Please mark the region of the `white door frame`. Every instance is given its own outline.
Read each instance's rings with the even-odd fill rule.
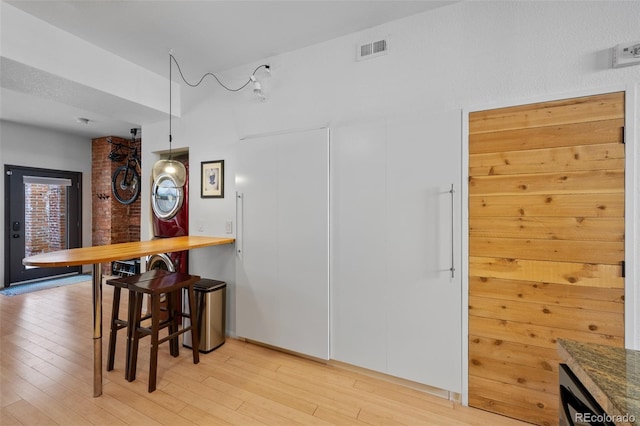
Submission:
[[[638,99],[638,84],[630,83],[565,93],[541,95],[537,97],[479,105],[463,108],[462,123],[462,241],[462,331],[462,404],[468,406],[468,340],[469,324],[468,319],[469,307],[469,281],[468,277],[469,265],[469,216],[468,212],[469,176],[469,122],[468,117],[471,112],[543,102],[615,92],[625,92],[625,251],[625,347],[629,349],[640,350],[639,326],[640,322],[640,289],[628,284],[637,282],[639,276],[638,255],[640,251],[640,197],[638,193],[640,186],[638,181],[640,166],[639,150],[637,146],[640,139],[638,117],[639,110]]]

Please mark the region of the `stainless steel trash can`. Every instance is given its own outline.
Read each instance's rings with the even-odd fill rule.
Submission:
[[[197,314],[199,321],[198,335],[199,339],[199,351],[205,353],[211,352],[220,346],[225,343],[226,313],[226,282],[208,279],[203,279],[194,284]],[[183,346],[191,348],[192,342],[191,333],[183,333]],[[183,318],[183,327],[190,326],[190,318]],[[188,306],[183,306],[183,311],[189,312]],[[185,296],[182,301],[186,301],[189,299]]]

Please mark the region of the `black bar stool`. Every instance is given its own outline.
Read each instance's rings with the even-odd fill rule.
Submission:
[[[134,300],[129,309],[133,308],[131,324],[136,326],[128,328],[132,333],[131,345],[129,355],[128,381],[135,381],[139,338],[146,336],[151,336],[151,347],[148,391],[153,392],[156,388],[158,346],[166,341],[170,341],[170,354],[176,358],[179,354],[179,341],[178,336],[188,331],[190,332],[193,344],[193,364],[199,363],[197,321],[191,320],[189,326],[180,329],[179,325],[182,317],[192,318],[190,314],[182,311],[180,304],[180,296],[183,289],[187,289],[189,312],[196,312],[195,297],[193,286],[202,277],[178,272],[175,272],[149,279],[143,279],[142,275],[127,278],[128,289]],[[143,319],[141,312],[144,294],[149,294],[151,301],[151,327],[144,327],[140,324]],[[161,316],[161,298],[163,294],[167,297],[167,316],[164,320]],[[168,327],[168,336],[159,339],[159,331]],[[136,280],[135,277],[142,277]]]
[[[190,330],[192,339],[198,340],[197,323],[183,329],[179,329],[181,316],[191,318],[189,314],[181,311],[180,297],[182,289],[187,289],[188,301],[190,308],[189,312],[195,312],[195,295],[193,289],[193,284],[200,280],[200,276],[194,276],[182,273],[176,273],[158,269],[149,271],[142,274],[108,280],[107,284],[114,286],[113,304],[111,318],[107,370],[113,370],[114,364],[117,331],[126,327],[127,331],[125,378],[129,381],[135,380],[137,364],[138,341],[141,336],[152,335],[150,367],[149,392],[153,392],[156,388],[157,356],[158,345],[166,341],[170,341],[170,354],[175,357],[179,356],[179,335]],[[129,299],[127,320],[119,319],[119,307],[122,288],[129,290]],[[151,301],[151,312],[142,317],[142,305],[144,294],[149,294]],[[159,331],[165,328],[169,328],[169,336],[159,340]],[[200,361],[198,351],[194,350],[193,357],[195,365]],[[151,327],[142,327],[141,322],[151,318]],[[164,294],[166,298],[167,304],[166,309],[161,307],[161,298]],[[137,326],[128,326],[133,323]],[[167,312],[163,316],[162,311]]]
[[[127,335],[125,377],[128,381],[130,368],[130,348],[133,336],[133,329],[127,326],[133,321],[134,315],[134,302],[133,293],[128,292],[128,312],[126,320],[119,318],[119,314],[121,295],[121,289],[128,289],[129,282],[133,280],[128,277],[118,277],[105,282],[114,287],[112,309],[110,324],[110,331],[108,351],[107,371],[112,371],[115,363],[115,353],[117,338],[117,332],[123,328],[127,328]],[[137,276],[133,281],[140,281],[149,280],[167,275],[170,272],[158,269],[149,271]],[[150,313],[140,320],[150,318]]]

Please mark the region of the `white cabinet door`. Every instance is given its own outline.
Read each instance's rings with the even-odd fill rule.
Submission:
[[[332,261],[332,357],[338,360],[454,392],[461,392],[461,304],[460,249],[461,115],[458,110],[449,113],[401,120],[390,120],[339,126],[332,133],[332,212],[333,216]],[[458,273],[451,279],[452,252]],[[453,213],[450,190],[453,183],[455,188]]]
[[[378,371],[387,371],[386,308],[385,292],[389,291],[385,250],[386,196],[386,143],[384,122],[370,122],[356,125],[342,126],[332,130],[331,170],[332,176],[332,258],[331,338],[332,358],[343,362]]]
[[[405,120],[388,122],[387,129],[388,176],[387,183],[387,224],[388,306],[388,373],[449,391],[461,392],[461,308],[460,239],[461,214],[460,208],[461,156],[461,118],[459,111],[447,114],[430,116],[419,121]],[[452,264],[458,269],[452,279]],[[449,193],[454,184],[454,194]]]
[[[238,193],[238,258],[236,264],[236,331],[238,336],[323,359],[329,358],[329,272],[328,203],[329,192],[328,161],[328,129],[310,131],[247,139],[238,143],[238,167],[236,177]]]

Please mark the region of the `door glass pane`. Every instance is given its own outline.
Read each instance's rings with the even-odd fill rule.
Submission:
[[[25,257],[47,252],[68,249],[68,218],[67,209],[68,191],[71,181],[67,179],[37,179],[33,177],[25,176],[24,180],[25,202],[25,223],[24,227],[25,239]]]

